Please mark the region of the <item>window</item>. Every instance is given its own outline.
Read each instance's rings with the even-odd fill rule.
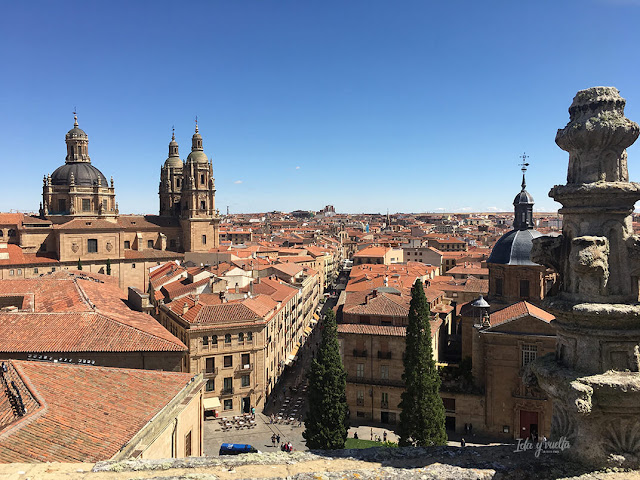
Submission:
[[[232,389],[233,385],[233,378],[231,377],[225,377],[223,381],[224,381],[224,387],[223,387],[225,391],[229,391]]]
[[[90,199],[82,199],[82,210],[83,212],[87,212],[91,211],[91,203]]]
[[[388,393],[386,392],[382,392],[381,395],[381,408],[388,408],[389,404],[388,397]]]
[[[185,436],[185,457],[187,457],[191,456],[192,452],[192,434],[190,430]]]
[[[124,243],[124,249],[130,249],[130,242],[129,240],[125,240]]]
[[[520,280],[520,297],[523,298],[529,298],[529,280]]]
[[[108,204],[107,206],[107,201],[105,198],[102,202],[103,211],[106,212],[107,210]]]
[[[231,342],[231,334],[225,334],[225,344],[230,344]]]
[[[202,174],[200,176],[200,183],[204,185],[205,183],[205,176],[206,175]]]
[[[363,406],[364,404],[364,391],[362,390],[358,390],[357,393],[357,405],[359,406]]]
[[[87,242],[87,247],[88,253],[97,253],[98,251],[98,243],[97,239],[88,239]]]
[[[175,239],[171,239],[169,243],[171,249],[175,249],[176,247],[176,241]]]
[[[205,369],[206,373],[214,373],[215,371],[215,358],[213,357],[210,357],[206,358],[205,363],[206,364]]]
[[[180,185],[180,179],[178,179],[180,178],[176,179],[176,185],[179,189]]]
[[[380,378],[383,379],[388,379],[389,377],[389,366],[387,365],[382,365],[380,368]]]
[[[66,212],[66,200],[64,199],[58,199],[58,211],[61,213]]]
[[[247,341],[251,342],[253,339],[253,332],[247,332]]]
[[[363,418],[365,417],[365,413],[361,411],[357,411],[356,414],[358,418]]]
[[[17,275],[20,275],[18,276],[22,275],[22,269],[17,269]]]
[[[209,340],[208,336],[203,336],[202,339],[203,346],[207,346],[209,344]]]
[[[238,342],[244,342],[244,333],[242,332],[241,331],[238,335]]]
[[[496,278],[495,281],[495,294],[498,295],[503,295],[503,279],[501,278]]]
[[[202,235],[202,244],[205,245],[206,245],[206,235]]]
[[[228,355],[224,356],[224,366],[225,368],[229,368],[233,366],[233,359],[232,355]]]
[[[241,362],[243,367],[246,368],[250,365],[250,354],[242,354],[241,358]]]
[[[250,386],[250,375],[242,375],[241,378],[241,385],[242,387],[246,387]]]
[[[225,399],[224,402],[224,410],[232,410],[233,408],[233,403],[232,399]]]
[[[365,377],[364,376],[364,364],[357,364],[356,369],[356,377],[361,378]]]
[[[522,347],[522,365],[523,367],[527,365],[535,360],[537,356],[537,345],[531,345],[523,344]]]
[[[206,383],[206,390],[207,392],[211,392],[215,390],[215,383],[214,379],[208,379]]]
[[[211,338],[211,344],[213,345],[217,345],[217,335],[213,335]]]
[[[34,267],[34,272],[32,273],[37,274],[39,273],[38,267]]]
[[[132,263],[132,268],[136,269],[134,268],[136,268],[136,264],[134,263]]]
[[[16,230],[14,229],[9,229],[8,232],[8,236],[11,237],[15,237],[16,235]]]
[[[455,398],[443,398],[443,404],[446,412],[453,413],[455,413]]]
[[[14,270],[12,269],[9,270],[9,275],[12,276],[14,275]]]
[[[151,249],[155,248],[154,247],[154,241],[152,240],[148,240],[147,243],[147,247]]]

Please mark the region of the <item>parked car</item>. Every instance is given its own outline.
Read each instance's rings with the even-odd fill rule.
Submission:
[[[242,444],[222,443],[219,451],[219,455],[236,455],[244,453],[262,453],[252,446],[247,444]]]

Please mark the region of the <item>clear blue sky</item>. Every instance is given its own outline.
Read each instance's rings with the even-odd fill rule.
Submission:
[[[39,1],[5,2],[0,20],[0,120],[2,165],[0,210],[38,210],[43,177],[65,162],[64,134],[73,126],[72,110],[77,107],[80,126],[88,133],[91,162],[115,182],[117,199],[122,213],[157,213],[160,168],[166,158],[173,124],[183,159],[187,156],[197,114],[206,154],[213,158],[219,210],[235,212],[314,209],[333,204],[338,212],[509,210],[520,183],[519,154],[529,154],[528,188],[539,210],[554,210],[559,206],[546,196],[552,185],[565,182],[568,155],[554,144],[555,132],[569,121],[567,110],[577,90],[598,85],[615,85],[627,100],[626,116],[640,123],[640,0],[518,1],[327,1],[230,1],[174,2],[155,1],[61,2]],[[640,147],[628,149],[631,180],[640,181]]]

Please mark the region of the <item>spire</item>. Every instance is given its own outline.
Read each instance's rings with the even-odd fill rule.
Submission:
[[[521,191],[516,196],[513,203],[514,207],[514,221],[513,225],[515,230],[525,230],[534,228],[533,217],[533,206],[534,202],[532,197],[526,190],[526,185],[525,174],[529,165],[525,160],[530,157],[524,153],[518,158],[522,158],[521,169],[523,175],[521,187]]]
[[[173,125],[172,128],[172,141],[175,141],[175,129]]]
[[[198,119],[196,114],[195,121],[195,133],[198,133],[199,132],[198,127]]]
[[[77,114],[75,110],[75,108],[73,113],[74,115],[74,127],[78,127]]]

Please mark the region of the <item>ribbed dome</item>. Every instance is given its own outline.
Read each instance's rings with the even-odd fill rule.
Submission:
[[[187,158],[187,163],[201,163],[205,164],[208,163],[208,159],[206,155],[203,151],[197,150],[195,150],[190,153]]]
[[[99,177],[102,187],[108,187],[109,185],[105,177],[99,170],[88,162],[75,162],[73,163],[68,163],[56,169],[51,176],[51,183],[54,185],[70,185],[71,181],[71,174],[73,174],[75,184],[77,185],[88,186],[97,185]]]
[[[534,204],[534,200],[532,196],[525,190],[522,190],[522,191],[518,193],[514,199],[513,204],[514,206],[520,204]]]
[[[501,237],[495,245],[487,262],[490,263],[508,265],[538,265],[530,260],[533,239],[541,236],[541,233],[533,229],[517,230],[510,231]]]
[[[178,157],[168,157],[165,162],[163,166],[170,168],[182,168],[183,164],[182,160]]]
[[[75,127],[68,131],[66,135],[65,136],[66,139],[73,138],[83,138],[87,139],[88,137],[86,133],[81,129],[79,127],[75,126]]]

